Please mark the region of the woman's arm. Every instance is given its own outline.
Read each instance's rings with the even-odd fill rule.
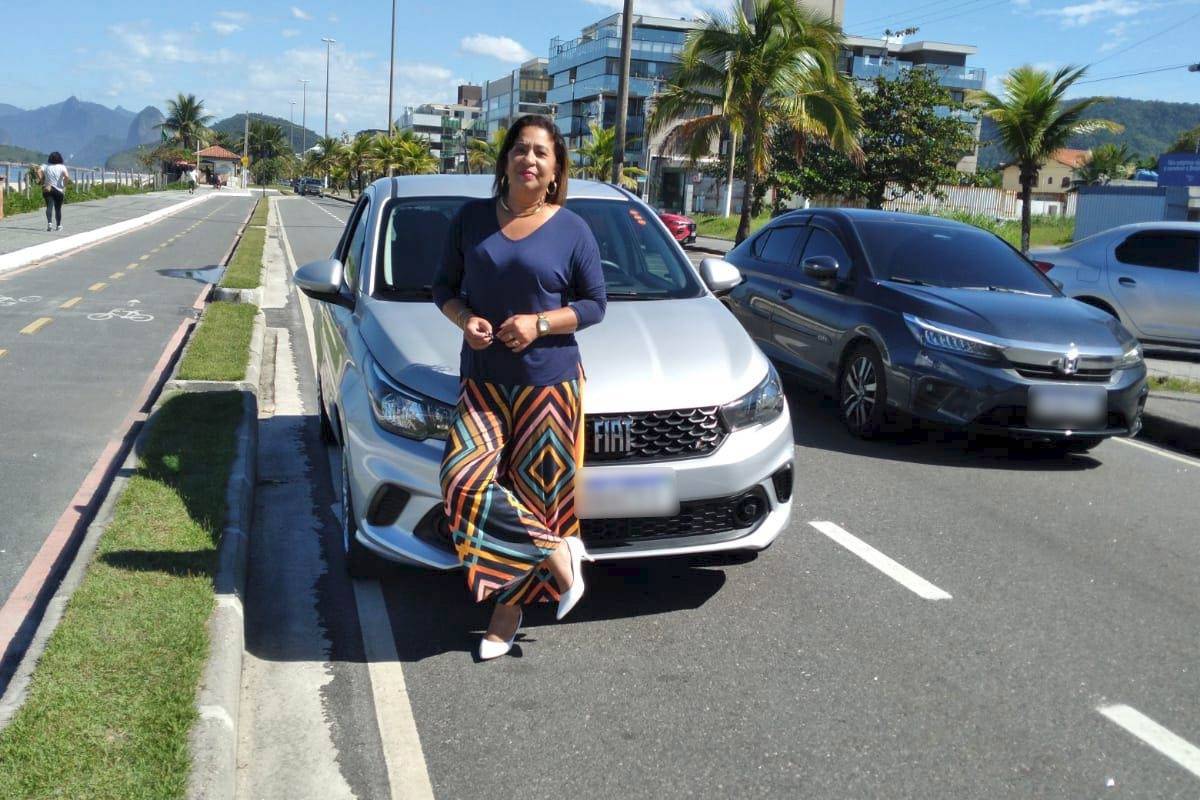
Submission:
[[[578,318],[577,329],[583,329],[599,322],[604,318],[607,304],[606,288],[598,245],[590,229],[585,226],[575,251],[572,267],[572,288],[576,299],[567,306]]]
[[[477,351],[492,344],[492,327],[487,320],[478,315],[459,297],[464,269],[464,260],[462,248],[462,210],[451,221],[448,230],[441,263],[432,283],[433,299],[443,314],[462,330],[469,346]]]

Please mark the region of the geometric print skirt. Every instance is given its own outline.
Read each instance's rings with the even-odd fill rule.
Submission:
[[[509,386],[469,379],[462,381],[460,397],[447,439],[439,478],[449,527],[473,597],[479,603],[494,597],[499,604],[514,605],[558,601],[559,594],[556,583],[543,563],[567,537],[580,535],[580,526],[576,513],[576,476],[582,464],[584,443],[582,403],[583,373],[578,378],[551,386]]]

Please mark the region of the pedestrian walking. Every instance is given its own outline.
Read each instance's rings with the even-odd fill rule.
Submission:
[[[186,178],[189,190],[189,194],[194,194],[196,188],[198,183],[198,177],[197,168],[193,167],[189,167]]]
[[[60,152],[54,151],[49,154],[46,164],[41,167],[41,179],[46,209],[47,231],[56,230],[62,231],[62,208],[65,197],[66,184],[70,182],[68,171],[63,162],[63,158]]]
[[[570,161],[564,138],[547,118],[527,114],[508,130],[497,161],[492,199],[467,201],[452,221],[432,294],[441,311],[463,331],[460,395],[445,446],[440,477],[448,525],[474,601],[496,602],[487,631],[479,645],[479,659],[487,660],[507,654],[523,620],[523,605],[558,601],[557,616],[561,620],[579,600],[586,588],[580,564],[591,560],[581,539],[576,509],[576,479],[583,462],[582,394],[586,376],[573,332],[602,321],[607,305],[598,245],[586,221],[564,207]]]

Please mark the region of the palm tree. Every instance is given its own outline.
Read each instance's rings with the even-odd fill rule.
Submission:
[[[1127,178],[1132,172],[1134,159],[1126,145],[1106,144],[1099,145],[1092,150],[1086,162],[1076,171],[1080,181],[1086,185],[1107,184],[1110,180]]]
[[[389,172],[397,175],[436,174],[439,170],[439,160],[431,153],[428,141],[410,130],[394,132],[390,135],[376,136],[372,152],[374,170],[383,174]]]
[[[648,135],[670,130],[666,145],[684,148],[692,160],[709,155],[713,141],[726,131],[740,140],[744,159],[742,212],[735,241],[740,243],[749,233],[751,200],[755,183],[771,166],[771,140],[776,128],[795,131],[798,149],[810,138],[823,140],[836,149],[856,156],[859,152],[856,137],[862,121],[851,83],[835,68],[843,33],[835,23],[801,7],[793,0],[755,0],[753,23],[737,3],[729,16],[713,15],[703,27],[689,34],[677,72],[654,106],[648,126]]]
[[[341,151],[341,164],[351,178],[357,180],[359,193],[363,191],[366,172],[372,161],[372,150],[374,146],[374,136],[369,134],[360,134],[351,143],[343,147]],[[353,196],[353,187],[351,184],[350,189],[351,198]]]
[[[211,130],[208,139],[209,145],[218,145],[232,152],[240,153],[244,142],[242,137],[227,131],[223,131]]]
[[[258,120],[251,120],[249,128],[249,154],[253,160],[258,160],[277,157],[289,152],[286,134],[280,125]]]
[[[590,125],[590,137],[587,143],[577,148],[575,152],[581,163],[575,172],[582,177],[606,181],[611,174],[616,132],[614,128],[603,128],[593,121]],[[622,166],[621,185],[632,190],[637,188],[636,176],[645,175],[645,170],[632,166]]]
[[[486,140],[473,138],[468,141],[468,167],[471,171],[481,174],[489,174],[493,172],[507,132],[506,128],[500,127],[492,135],[490,139]]]
[[[325,176],[329,176],[341,157],[341,152],[345,145],[335,137],[319,137],[312,148],[314,157],[312,163],[316,173]]]
[[[204,103],[192,94],[178,93],[176,99],[167,101],[167,116],[157,127],[165,131],[174,139],[180,142],[184,148],[193,151],[208,138],[207,126],[215,117],[204,113]]]
[[[1022,207],[1021,232],[1021,250],[1028,253],[1031,222],[1032,188],[1041,167],[1055,150],[1066,147],[1073,137],[1100,131],[1119,132],[1124,128],[1111,120],[1085,119],[1082,114],[1093,106],[1106,101],[1103,97],[1089,98],[1064,106],[1063,95],[1085,74],[1086,68],[1064,67],[1053,74],[1027,65],[1014,69],[1005,76],[1003,97],[979,89],[971,93],[969,101],[997,124],[999,141],[1011,155],[1020,172]]]

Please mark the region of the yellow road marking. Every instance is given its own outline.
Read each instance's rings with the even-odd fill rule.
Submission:
[[[89,287],[89,291],[97,292],[101,290],[108,285],[104,282],[97,282]]]
[[[52,317],[43,317],[36,320],[20,330],[20,334],[31,335],[36,333],[52,321]]]
[[[138,266],[138,262],[133,262],[128,265],[127,265],[126,269],[134,269]]]
[[[8,351],[5,349],[0,349],[0,358],[2,358],[6,355]]]
[[[139,261],[144,261],[149,259],[149,254],[140,257]]]
[[[77,304],[83,299],[81,296],[77,296],[61,304],[58,308],[64,309],[68,309],[73,307]]]
[[[110,275],[110,279],[117,280],[123,277],[124,273],[122,272],[117,272]]]

